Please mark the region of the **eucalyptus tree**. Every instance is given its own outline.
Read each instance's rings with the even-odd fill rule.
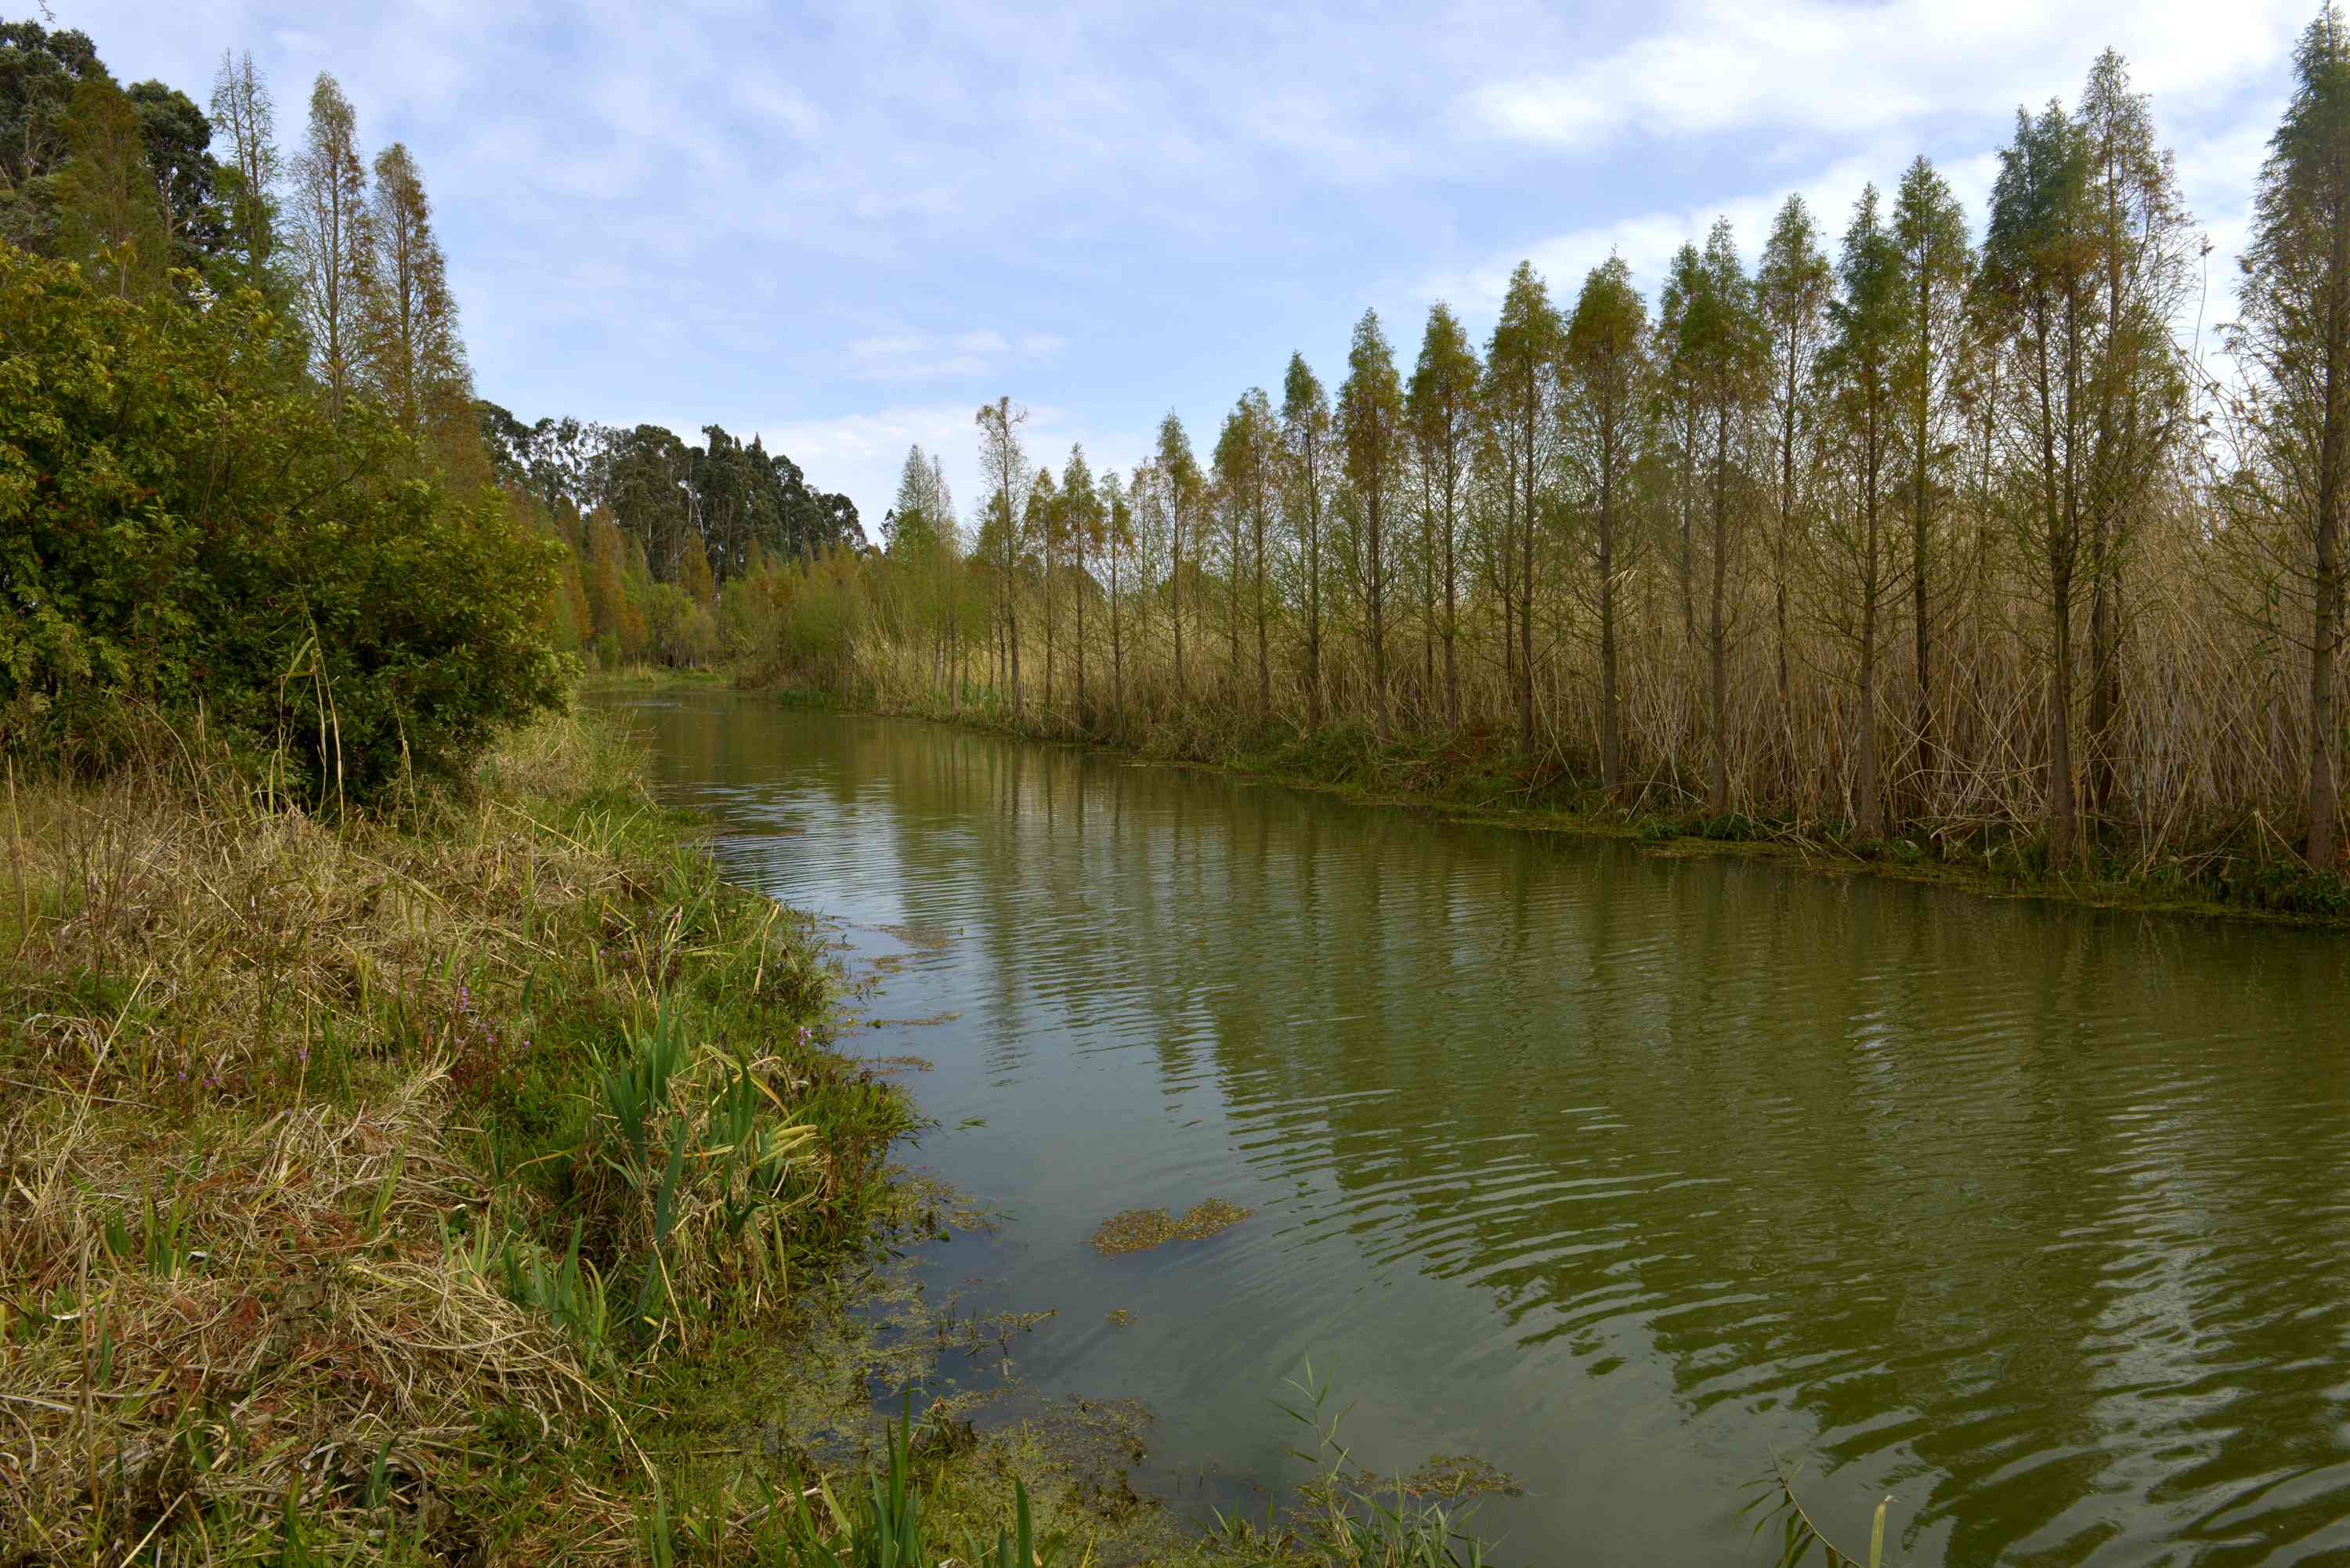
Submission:
[[[2188,386],[2173,324],[2196,287],[2200,239],[2181,199],[2172,156],[2157,144],[2149,98],[2133,89],[2124,57],[2109,47],[2092,67],[2077,115],[2087,170],[2084,228],[2097,262],[2102,333],[2095,369],[2094,451],[2088,472],[2086,545],[2091,580],[2087,789],[2089,809],[2101,819],[2112,812],[2116,790],[2114,761],[2121,703],[2120,647],[2125,621],[2124,570],[2140,517],[2190,414]]]
[[[364,369],[361,310],[364,282],[373,264],[365,170],[359,157],[355,111],[334,77],[322,71],[314,83],[305,144],[295,163],[294,246],[300,261],[299,314],[312,346],[316,371],[333,410],[339,412],[348,396],[359,386]]]
[[[1376,735],[1381,747],[1388,743],[1390,724],[1386,638],[1390,567],[1388,540],[1392,508],[1409,438],[1401,380],[1392,349],[1374,310],[1367,309],[1355,327],[1348,358],[1349,374],[1337,397],[1337,421],[1346,474],[1361,509],[1359,572],[1365,601],[1367,639],[1371,659]]]
[[[1810,459],[1806,447],[1815,438],[1814,370],[1826,339],[1828,308],[1834,286],[1833,269],[1820,244],[1817,223],[1800,195],[1790,195],[1776,217],[1757,269],[1755,297],[1767,336],[1771,372],[1769,400],[1774,437],[1773,502],[1770,544],[1774,618],[1777,691],[1783,723],[1790,697],[1788,559],[1802,529]]]
[[[2303,855],[2313,868],[2333,868],[2341,855],[2340,711],[2336,687],[2345,640],[2345,508],[2350,508],[2350,34],[2337,7],[2329,4],[2302,35],[2294,57],[2295,88],[2258,180],[2251,242],[2242,256],[2240,313],[2229,346],[2250,382],[2241,407],[2249,446],[2236,493],[2252,503],[2250,529],[2267,558],[2265,575],[2307,602]]]
[[[1512,481],[1504,517],[1504,535],[1517,556],[1501,606],[1507,627],[1514,606],[1518,642],[1516,667],[1520,749],[1531,754],[1534,737],[1534,615],[1536,533],[1555,460],[1557,366],[1565,328],[1544,280],[1525,260],[1513,269],[1486,353],[1483,401],[1499,440]]]
[[[1632,283],[1629,267],[1618,255],[1590,271],[1565,327],[1562,372],[1562,446],[1589,517],[1599,651],[1600,762],[1603,788],[1612,795],[1620,794],[1623,781],[1618,599],[1627,500],[1644,422],[1639,406],[1648,372],[1648,322],[1645,304]]]
[[[1426,620],[1442,645],[1444,711],[1448,726],[1457,729],[1461,722],[1457,647],[1460,589],[1458,563],[1471,461],[1475,440],[1482,366],[1466,330],[1447,304],[1431,306],[1409,390],[1407,408],[1419,485]],[[1441,582],[1440,614],[1435,598]]]
[[[1895,371],[1902,401],[1910,504],[1908,515],[1916,761],[1920,773],[1932,766],[1936,753],[1933,682],[1934,581],[1938,574],[1936,499],[1950,483],[1948,473],[1958,447],[1953,434],[1958,372],[1966,328],[1964,301],[1974,262],[1962,208],[1939,172],[1921,154],[1906,170],[1893,206],[1889,225],[1902,262],[1901,326]]]
[[[1322,547],[1331,484],[1330,465],[1331,407],[1322,385],[1299,353],[1294,352],[1284,373],[1282,430],[1289,458],[1292,504],[1284,509],[1296,531],[1304,578],[1305,620],[1305,674],[1309,731],[1321,727],[1325,702],[1322,659],[1323,586]]]
[[[2095,373],[2091,349],[2101,315],[2096,257],[2087,239],[2088,139],[2060,105],[2053,102],[2036,117],[2020,109],[2012,142],[2001,151],[1975,297],[1992,331],[1995,348],[2007,361],[2001,409],[2008,440],[2022,457],[2007,473],[2019,500],[2012,511],[2046,616],[2045,695],[2047,734],[2045,827],[2051,865],[2069,867],[2078,850],[2078,814],[2072,716],[2074,680],[2073,623],[2081,567]]]
[[[1833,335],[1819,369],[1832,398],[1840,504],[1827,509],[1823,541],[1833,580],[1828,618],[1856,649],[1856,826],[1866,839],[1882,837],[1885,828],[1878,744],[1877,696],[1881,627],[1898,570],[1887,536],[1887,512],[1898,459],[1898,395],[1896,379],[1905,293],[1898,242],[1881,219],[1879,193],[1873,184],[1865,187],[1842,242],[1837,268],[1839,291],[1830,306]]]
[[[982,436],[981,471],[988,490],[983,535],[988,546],[983,552],[996,578],[996,616],[1003,632],[1014,717],[1022,711],[1017,606],[1014,587],[1021,550],[1020,527],[1025,517],[1032,478],[1020,432],[1029,411],[1001,396],[994,402],[982,405],[973,416]]]

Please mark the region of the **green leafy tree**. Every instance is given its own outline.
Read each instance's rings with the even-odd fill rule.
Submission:
[[[560,670],[544,624],[560,546],[515,526],[499,493],[451,494],[428,483],[384,477],[411,471],[399,431],[368,409],[335,420],[272,340],[286,329],[245,296],[197,309],[163,289],[134,300],[99,286],[78,266],[0,251],[0,728],[11,751],[50,764],[101,764],[119,751],[138,711],[205,714],[282,763],[314,801],[356,800],[388,790],[407,772],[462,768],[499,727],[561,701]]]
[[[87,77],[74,88],[65,125],[69,155],[56,179],[58,254],[85,265],[104,287],[124,298],[142,297],[162,286],[173,256],[169,219],[150,172],[145,135],[136,107],[108,77]]]
[[[48,29],[36,21],[0,22],[0,240],[39,254],[51,254],[56,241],[57,202],[53,180],[72,151],[67,121],[77,86],[108,78],[91,38],[76,29]]]
[[[157,80],[131,85],[125,94],[138,114],[144,140],[146,160],[171,239],[169,265],[205,273],[222,252],[228,237],[217,197],[219,166],[210,150],[213,138],[213,126],[186,95]]]

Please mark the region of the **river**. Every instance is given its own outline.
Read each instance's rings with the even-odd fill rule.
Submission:
[[[731,877],[835,921],[859,962],[886,961],[872,1015],[849,1049],[931,1061],[910,1082],[935,1129],[911,1157],[1006,1214],[1000,1231],[938,1247],[931,1272],[989,1308],[1056,1310],[1013,1349],[1033,1389],[1141,1399],[1157,1416],[1139,1483],[1227,1507],[1304,1473],[1284,1450],[1302,1434],[1272,1403],[1307,1355],[1330,1379],[1357,1460],[1390,1475],[1436,1455],[1477,1455],[1524,1483],[1479,1514],[1508,1562],[1755,1563],[1742,1486],[1784,1459],[1830,1533],[1865,1546],[1870,1511],[1887,1495],[1893,1558],[1908,1563],[2252,1563],[2350,1558],[2350,937],[2072,909],[1738,859],[1659,859],[1620,843],[1529,835],[918,722],[786,711],[754,697],[691,689],[620,701],[653,745],[665,797],[712,814]],[[1254,1211],[1216,1238],[1104,1257],[1088,1241],[1107,1215],[1212,1198]]]

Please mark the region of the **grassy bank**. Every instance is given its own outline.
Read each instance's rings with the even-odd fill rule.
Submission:
[[[814,923],[721,884],[686,822],[648,799],[630,748],[611,730],[575,718],[548,721],[501,745],[463,789],[421,795],[377,816],[311,817],[193,741],[160,736],[147,761],[99,784],[16,783],[9,792],[0,911],[0,981],[14,1023],[0,1044],[0,1563],[771,1563],[988,1561],[1028,1522],[1070,1562],[1396,1562],[1436,1524],[1417,1507],[1357,1541],[1342,1521],[1376,1517],[1341,1490],[1311,1518],[1200,1539],[1125,1485],[1145,1417],[1118,1407],[1079,1407],[973,1424],[971,1397],[932,1399],[937,1356],[961,1333],[904,1288],[895,1247],[941,1226],[941,1198],[888,1163],[916,1118],[900,1087],[830,1047],[844,983]],[[874,1414],[874,1391],[907,1387],[914,1428],[890,1435]]]
[[[1138,731],[1078,727],[1064,715],[1021,714],[993,700],[952,709],[935,702],[859,702],[805,686],[767,687],[769,695],[788,705],[857,708],[945,722],[1018,738],[1087,745],[1173,765],[1199,767],[1372,805],[1428,811],[1453,821],[1633,841],[1654,855],[1763,857],[1823,875],[1870,875],[1949,886],[1986,897],[2043,898],[2088,907],[2350,929],[2350,877],[2309,870],[2285,839],[2255,822],[2236,845],[2196,854],[2097,855],[2074,872],[2051,868],[2043,845],[2002,829],[1863,838],[1848,824],[1692,812],[1610,802],[1563,768],[1523,766],[1500,733],[1398,737],[1382,749],[1365,725],[1342,722],[1313,733],[1220,719],[1159,722]],[[1669,780],[1634,794],[1636,803],[1682,796]]]

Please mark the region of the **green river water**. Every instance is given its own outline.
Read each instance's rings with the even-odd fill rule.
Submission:
[[[2074,909],[1738,860],[1660,860],[1617,843],[1526,835],[932,725],[781,710],[759,698],[695,690],[619,700],[653,745],[666,797],[711,813],[733,877],[833,920],[857,962],[888,960],[871,1017],[851,1050],[928,1059],[910,1085],[936,1127],[910,1157],[1005,1214],[1000,1231],[937,1246],[926,1270],[981,1309],[1055,1309],[1012,1351],[1033,1394],[1138,1397],[1157,1416],[1137,1480],[1194,1509],[1251,1507],[1304,1473],[1275,1398],[1305,1355],[1332,1378],[1357,1461],[1391,1475],[1437,1455],[1477,1455],[1524,1483],[1479,1515],[1506,1563],[1733,1563],[1764,1560],[1735,1511],[1774,1458],[1803,1463],[1806,1503],[1853,1544],[1887,1495],[1895,1558],[1912,1563],[2234,1563],[2350,1559],[2350,937]],[[1220,1237],[1107,1258],[1087,1244],[1103,1217],[1211,1198],[1254,1210]]]

